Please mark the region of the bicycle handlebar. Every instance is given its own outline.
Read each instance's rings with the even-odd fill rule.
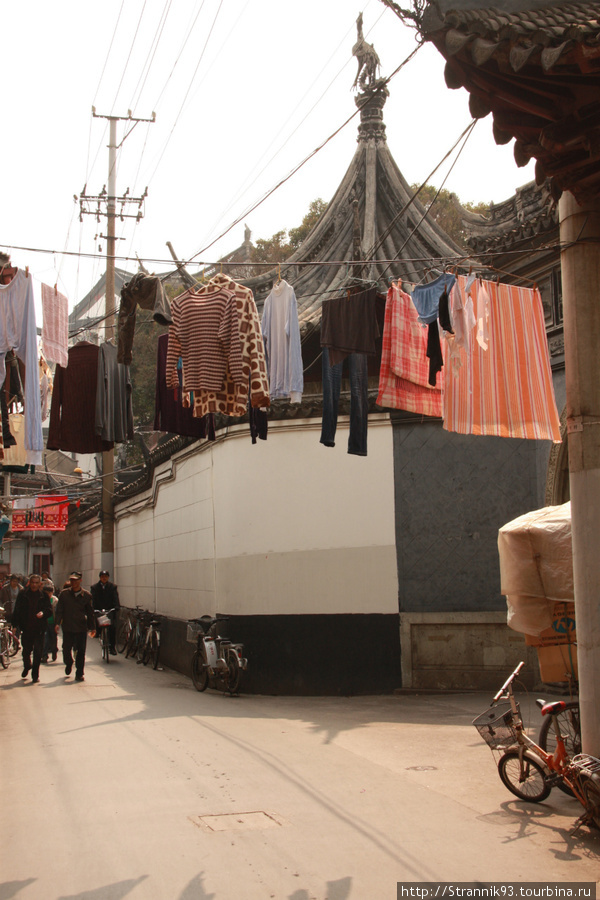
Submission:
[[[494,697],[492,703],[496,703],[502,696],[512,682],[519,673],[525,664],[522,660],[517,666],[497,693]]]

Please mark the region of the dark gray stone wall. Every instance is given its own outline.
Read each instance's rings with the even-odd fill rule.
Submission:
[[[520,515],[542,506],[539,471],[550,445],[546,442],[453,434],[443,430],[441,423],[433,420],[415,421],[393,416],[395,505],[400,612],[427,612],[488,611],[505,609],[505,599],[501,596],[497,542],[498,528]]]

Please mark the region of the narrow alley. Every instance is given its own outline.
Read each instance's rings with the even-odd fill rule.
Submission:
[[[580,810],[577,803],[555,789],[544,804],[530,805],[517,801],[500,783],[489,751],[470,723],[491,699],[483,694],[394,695],[346,698],[245,696],[230,697],[210,691],[198,695],[188,678],[168,670],[151,671],[119,656],[105,666],[96,641],[89,641],[84,684],[66,678],[61,660],[42,667],[39,685],[21,678],[20,656],[0,676],[2,802],[1,807],[0,900],[106,900],[152,898],[168,900],[372,900],[395,900],[398,881],[536,881],[548,883],[596,881],[599,872],[600,836],[583,827],[574,837],[569,833]],[[522,709],[537,729],[538,717],[531,698],[522,697]]]

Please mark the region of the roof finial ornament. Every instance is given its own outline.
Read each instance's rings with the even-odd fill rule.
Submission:
[[[358,59],[358,69],[356,77],[353,84],[353,89],[366,90],[375,86],[377,81],[377,71],[380,67],[380,61],[373,45],[364,40],[363,31],[363,16],[360,12],[356,21],[357,27],[357,40],[353,48],[353,55]]]

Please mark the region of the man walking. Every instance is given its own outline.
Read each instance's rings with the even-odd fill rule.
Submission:
[[[117,585],[109,581],[109,572],[104,570],[99,573],[99,581],[90,587],[94,610],[98,611],[103,610],[110,610],[114,609],[118,611],[120,607]],[[111,623],[109,627],[109,637],[110,653],[116,656],[116,619],[119,612],[115,612],[111,618]]]
[[[63,632],[63,659],[65,666],[65,675],[70,676],[73,665],[73,650],[75,653],[76,681],[80,682],[84,681],[84,675],[85,655],[88,630],[95,634],[95,620],[91,594],[81,588],[82,573],[74,571],[69,577],[70,587],[61,591],[55,610],[55,629],[57,633],[61,624]]]
[[[17,597],[11,619],[14,624],[21,629],[23,665],[22,677],[26,678],[31,669],[33,683],[39,682],[39,671],[47,622],[52,614],[52,607],[49,599],[41,588],[41,576],[33,573],[30,577],[28,587],[20,591]],[[31,658],[33,650],[33,662]]]
[[[18,594],[22,587],[18,577],[16,574],[11,574],[9,578],[0,591],[0,604],[4,609],[7,618],[12,614]]]

